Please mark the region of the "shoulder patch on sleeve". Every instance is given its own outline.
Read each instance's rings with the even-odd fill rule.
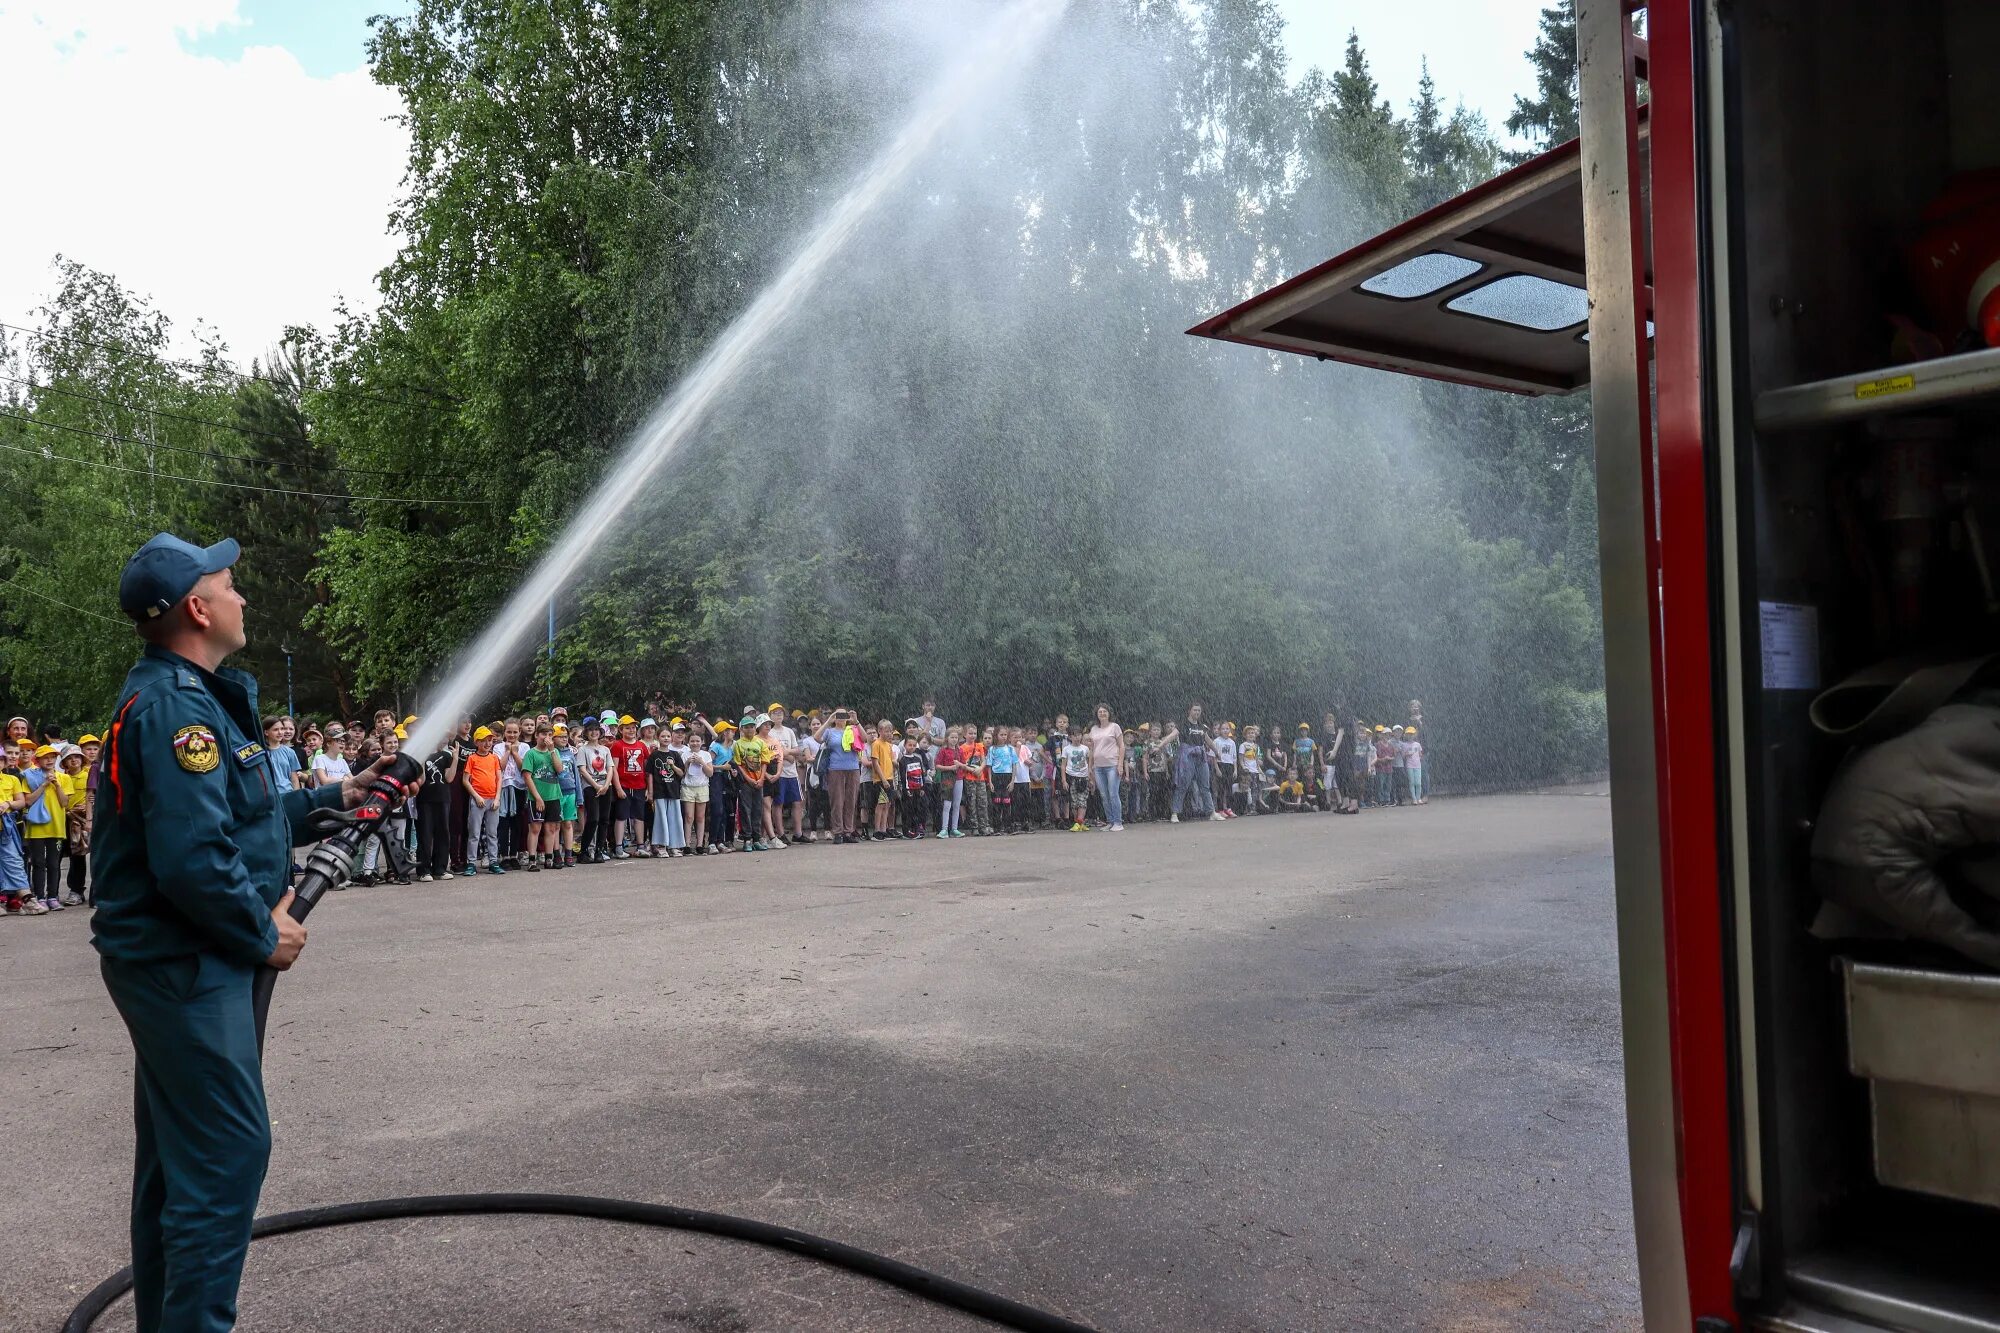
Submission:
[[[215,770],[219,763],[219,748],[214,732],[205,725],[193,725],[180,728],[174,735],[172,745],[176,760],[183,769],[196,773],[207,773]]]

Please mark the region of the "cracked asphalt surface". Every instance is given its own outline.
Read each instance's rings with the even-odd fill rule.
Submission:
[[[1059,1312],[1106,1330],[1638,1330],[1624,1143],[1607,804],[1601,788],[1441,801],[1413,810],[912,845],[824,847],[342,893],[314,915],[306,957],[278,988],[266,1070],[277,1144],[262,1204],[266,1212],[398,1194],[512,1190],[606,1194],[743,1214],[842,1239]],[[810,1262],[724,1241],[602,1223],[513,1217],[408,1221],[275,1239],[254,1247],[243,1286],[242,1327],[312,1331],[590,1329],[911,1331],[991,1327]],[[0,1268],[0,1329],[54,1329],[83,1292],[122,1264],[131,1135],[129,1045],[97,977],[83,910],[0,924],[9,1006],[0,1093],[17,1133],[7,1154],[0,1220],[14,1259]],[[124,1301],[98,1327],[132,1327]]]

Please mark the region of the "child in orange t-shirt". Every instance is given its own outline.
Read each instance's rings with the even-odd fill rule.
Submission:
[[[484,865],[492,875],[508,873],[499,863],[498,850],[501,762],[493,749],[493,732],[482,725],[473,734],[475,753],[466,757],[461,780],[468,793],[465,875],[472,876]]]

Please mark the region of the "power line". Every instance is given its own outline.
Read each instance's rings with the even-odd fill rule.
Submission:
[[[0,585],[11,587],[74,612],[114,624],[126,625],[130,623],[84,608],[78,607],[35,589],[9,579],[0,579]]]
[[[198,374],[222,374],[242,380],[259,381],[285,388],[297,387],[286,381],[220,364],[178,360],[117,343],[92,340],[70,332],[50,332],[0,321],[0,328],[20,333],[28,337],[45,341],[67,340],[82,346],[117,352],[157,364]],[[436,404],[391,397],[352,386],[337,385],[318,391],[345,394],[405,407],[432,409]],[[399,386],[453,404],[461,401],[458,397],[443,391],[417,386]]]
[[[297,437],[275,432],[121,401],[49,384],[39,384],[29,378],[0,374],[0,379],[26,386],[38,394],[49,393],[136,413],[141,413],[187,423],[207,426],[250,436],[292,443]],[[150,447],[218,459],[265,465],[288,467],[300,471],[322,470],[398,477],[411,480],[436,478],[451,475],[442,473],[404,472],[396,469],[374,468],[329,463],[314,465],[287,460],[202,450],[151,441]]]
[[[89,459],[77,458],[9,444],[0,444],[1,449],[54,462],[64,462],[165,480],[306,498],[340,501],[393,503],[417,505],[487,505],[489,501],[473,498],[440,498],[377,496],[314,492],[234,482],[216,478],[197,478]],[[1,418],[121,443],[145,445],[145,441],[48,422],[0,411]]]

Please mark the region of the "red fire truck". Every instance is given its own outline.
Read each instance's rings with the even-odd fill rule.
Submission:
[[[1822,799],[1850,747],[1812,723],[1812,703],[1832,682],[1897,653],[1967,637],[1995,648],[2000,616],[1985,529],[1999,498],[2000,345],[2000,116],[1981,71],[2000,49],[2000,2],[1983,0],[1578,0],[1581,136],[1197,326],[1200,335],[1517,393],[1591,392],[1595,431],[1629,1149],[1646,1329],[2000,1332],[2000,977],[1975,966],[1923,965],[1814,926],[1822,908],[1809,850]]]

